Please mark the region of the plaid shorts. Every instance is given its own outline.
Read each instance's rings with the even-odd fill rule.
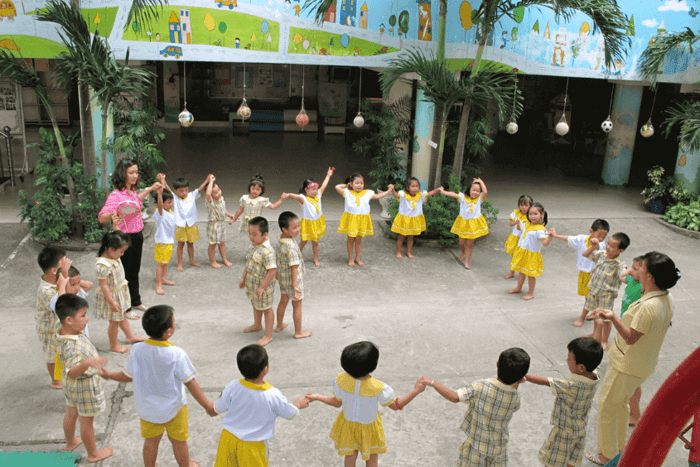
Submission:
[[[538,459],[544,464],[549,467],[565,467],[570,464],[575,467],[581,465],[583,457],[583,452],[585,448],[585,434],[576,437],[570,430],[562,430],[559,426],[554,426],[551,431],[547,439],[539,452]]]
[[[208,240],[209,244],[217,244],[226,241],[226,227],[224,221],[211,221],[211,220],[207,222],[207,230]]]
[[[251,302],[255,310],[266,310],[272,308],[273,302],[273,298],[275,279],[271,283],[265,290],[261,298],[258,297],[256,292],[258,287],[249,287],[247,283],[246,289],[247,295]]]
[[[458,467],[507,467],[507,456],[505,453],[496,457],[488,456],[482,453],[475,448],[470,440],[466,440],[460,448],[460,453]]]
[[[281,281],[279,281],[281,294],[288,294],[292,301],[297,301],[294,297],[294,291],[291,285],[291,277],[288,284]],[[303,300],[304,294],[303,279],[303,275],[297,275],[297,286],[301,292],[301,298],[298,300]]]
[[[60,323],[55,323],[45,320],[36,321],[36,330],[46,358],[46,363],[52,363],[54,362],[57,350],[57,344],[55,334],[60,327]]]
[[[95,374],[87,378],[75,379],[65,376],[62,382],[67,406],[76,408],[80,416],[89,417],[93,417],[106,410],[106,401],[104,393],[102,389],[99,375]]]
[[[589,293],[585,303],[584,308],[589,311],[593,311],[598,308],[602,308],[608,310],[613,310],[613,306],[615,298],[615,296],[607,293],[595,295]]]
[[[199,230],[196,224],[191,226],[181,227],[176,227],[175,236],[175,240],[179,242],[184,242],[193,243],[200,238]]]

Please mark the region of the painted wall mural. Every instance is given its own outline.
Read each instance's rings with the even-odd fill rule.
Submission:
[[[134,23],[124,28],[130,2],[123,0],[82,0],[83,13],[90,28],[107,37],[117,57],[124,58],[128,47],[132,59],[312,64],[381,67],[406,49],[415,48],[428,52],[436,51],[439,0],[336,0],[320,25],[315,23],[311,12],[303,8],[304,0],[173,0],[150,27]],[[502,63],[530,74],[637,80],[636,65],[641,51],[661,35],[690,28],[698,31],[700,0],[617,0],[630,19],[626,31],[632,43],[628,60],[605,67],[602,35],[594,30],[591,18],[578,13],[567,23],[557,20],[549,9],[521,8],[497,24],[488,37],[484,59]],[[46,4],[43,0],[0,0],[0,47],[26,58],[53,58],[63,50],[56,28],[35,20],[35,12]],[[453,69],[462,68],[474,58],[483,28],[473,14],[480,3],[476,0],[448,0],[448,14],[446,54]],[[680,47],[670,53],[659,81],[690,83],[699,81],[700,51]]]

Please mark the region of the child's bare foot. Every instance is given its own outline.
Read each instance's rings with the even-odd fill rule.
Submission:
[[[223,266],[215,261],[214,262],[210,262],[210,266],[217,269],[222,267]]]
[[[355,263],[353,259],[349,259],[348,264],[351,267],[355,267]]]
[[[257,340],[257,345],[264,346],[271,342],[273,339],[273,337],[271,336],[265,336],[258,341]]]
[[[88,455],[87,459],[88,463],[94,463],[108,458],[113,455],[113,451],[111,447],[105,447],[95,451],[94,455]]]
[[[575,322],[571,325],[575,327],[580,327],[584,324],[584,320],[580,318]]]
[[[223,262],[222,263],[226,266],[230,268],[231,266],[232,268],[232,263],[226,259],[225,259],[221,261]]]
[[[603,350],[607,350],[608,346],[609,346],[608,342],[604,342],[602,343],[601,343]]]
[[[464,261],[466,255],[467,254],[463,253],[458,257],[458,259],[460,262]]]
[[[630,426],[636,426],[638,423],[640,419],[641,418],[636,418],[630,417],[628,424]]]
[[[165,293],[162,287],[163,286],[157,285],[155,288],[156,294],[160,295],[164,295]]]
[[[469,265],[468,261],[465,261],[464,266],[466,269],[470,269],[470,265]]]
[[[356,261],[357,265],[361,266],[359,267],[364,267],[365,264],[358,258]]]
[[[191,459],[190,458],[190,462],[189,467],[200,467],[199,463]],[[157,467],[157,463],[156,462],[156,467]]]
[[[397,252],[396,254],[396,258],[399,259],[403,259],[403,257],[401,253],[402,252]]]
[[[407,256],[409,259],[413,259],[414,257],[415,256],[411,254],[413,253],[407,252]]]
[[[595,313],[592,312],[588,314],[585,318],[586,320],[590,320],[589,321],[594,319],[595,317]]]
[[[285,329],[288,325],[287,323],[280,323],[282,324],[278,324],[278,326],[274,328],[274,332],[280,332]]]
[[[145,341],[145,338],[134,336],[133,338],[125,340],[127,344],[131,344]]]
[[[127,347],[119,344],[115,346],[110,346],[109,351],[111,352],[122,353],[122,354],[127,352],[130,349]]]
[[[510,273],[504,276],[504,279],[510,279],[514,277],[514,273],[512,270]]]
[[[65,449],[65,451],[72,451],[82,444],[83,442],[81,438],[79,437],[75,437],[71,443],[67,443]]]
[[[243,332],[246,333],[254,332],[262,330],[262,325],[256,325],[254,324],[244,329]]]
[[[165,279],[164,278],[163,283],[164,285],[173,286],[176,284],[174,283],[176,282]]]
[[[189,264],[195,267],[198,267],[198,269],[201,265],[195,261],[190,259]]]
[[[534,295],[530,293],[527,294],[519,298],[523,299],[521,300],[530,300],[534,298]]]
[[[51,386],[50,384],[51,389],[62,389],[62,385],[60,380],[52,380]]]
[[[178,264],[176,270],[179,272],[183,272],[184,270],[183,266],[180,262],[180,264]]]
[[[586,334],[588,335],[583,335],[580,337],[585,338],[592,338],[594,337],[593,334]]]
[[[508,291],[508,294],[514,294],[521,293],[522,291],[521,289],[517,288],[516,288]]]
[[[320,261],[316,258],[314,258],[314,265],[317,267],[321,267],[321,265]]]
[[[295,339],[300,339],[312,336],[312,333],[309,331],[301,331],[295,333],[294,336]]]

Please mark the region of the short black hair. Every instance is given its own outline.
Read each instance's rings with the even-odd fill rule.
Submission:
[[[156,305],[147,309],[143,315],[142,320],[142,325],[144,330],[148,336],[154,339],[161,339],[166,331],[172,327],[172,323],[174,310],[171,306],[165,305]]]
[[[68,277],[71,278],[80,275],[80,271],[75,268],[75,267],[71,265],[68,271]],[[56,276],[57,281],[60,274],[62,274],[62,270],[59,268],[57,271]]]
[[[306,188],[310,185],[314,183],[318,184],[318,182],[313,178],[308,178],[303,181],[302,188],[300,189],[299,194],[304,195],[306,194]]]
[[[356,379],[363,377],[373,372],[377,367],[379,355],[379,351],[374,343],[367,341],[362,341],[346,346],[341,353],[341,367],[349,374]]]
[[[237,355],[237,364],[240,372],[246,379],[253,380],[257,379],[265,368],[268,366],[268,356],[266,350],[261,346],[257,344],[251,344],[240,349]]]
[[[258,185],[261,189],[261,195],[264,195],[265,191],[265,185],[263,177],[259,174],[255,174],[250,180],[247,188],[247,192],[250,193],[250,188],[254,185]]]
[[[285,211],[280,214],[278,221],[280,229],[285,229],[289,228],[289,223],[293,220],[298,218],[298,216],[294,213],[290,211]]]
[[[165,189],[164,188],[162,192],[162,196],[163,202],[164,202],[170,199],[174,199],[173,193],[169,190]],[[157,192],[154,192],[153,194],[156,201],[157,203],[157,199],[158,195]]]
[[[104,235],[103,234],[101,245],[98,251],[97,257],[101,257],[104,252],[108,249],[118,249],[126,245],[130,246],[131,243],[129,235],[119,230],[107,231]]]
[[[568,350],[573,353],[576,364],[583,364],[588,372],[594,371],[600,364],[603,358],[604,352],[603,348],[600,342],[591,337],[580,337],[571,341],[567,346]]]
[[[46,247],[42,249],[37,258],[38,263],[43,272],[45,273],[52,268],[58,266],[58,261],[65,256],[66,256],[66,252],[64,250],[52,247]]]
[[[87,300],[81,297],[67,293],[58,297],[55,307],[55,311],[61,323],[68,317],[75,316],[80,309],[89,308],[89,305]]]
[[[610,226],[608,222],[606,220],[602,219],[597,219],[592,223],[591,227],[591,231],[592,230],[595,232],[602,229],[603,230],[608,231],[610,230]]]
[[[612,235],[612,238],[618,240],[620,249],[625,250],[629,247],[630,243],[630,239],[629,236],[624,233],[620,232],[619,232]]]
[[[269,227],[268,222],[265,218],[261,216],[256,216],[258,217],[255,217],[249,221],[249,225],[257,226],[261,234],[264,234],[269,232]]]
[[[534,201],[532,197],[526,194],[524,194],[519,197],[518,202],[518,206],[520,206],[527,203],[527,204],[532,205]]]
[[[345,180],[345,184],[348,185],[352,183],[355,179],[359,178],[363,178],[363,176],[359,173],[353,173]]]
[[[506,350],[501,353],[498,360],[497,373],[498,379],[506,385],[511,385],[521,380],[528,372],[530,364],[530,356],[523,348],[514,347]]]
[[[187,179],[183,178],[177,178],[173,184],[173,189],[176,190],[183,187],[189,187],[189,183]]]
[[[665,254],[654,251],[651,251],[643,256],[647,271],[652,277],[656,286],[663,290],[667,290],[673,287],[681,277],[681,273],[676,267],[674,262]]]

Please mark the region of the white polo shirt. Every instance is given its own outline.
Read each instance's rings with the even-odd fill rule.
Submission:
[[[289,403],[279,390],[268,383],[258,385],[242,379],[232,381],[226,386],[221,395],[214,405],[215,410],[219,413],[226,413],[222,421],[222,427],[238,438],[243,441],[264,441],[270,439],[274,436],[275,420],[278,416],[289,420],[296,415],[298,411],[297,407]]]
[[[577,266],[578,270],[586,273],[590,273],[595,265],[595,262],[583,256],[583,253],[589,248],[588,241],[591,235],[585,235],[568,236],[568,244],[572,247],[577,249]],[[601,242],[599,245],[599,250],[605,250],[605,242]]]
[[[351,214],[363,215],[370,214],[370,201],[375,193],[373,190],[363,190],[359,193],[359,197],[354,194],[355,192],[346,188],[342,191],[345,199],[345,211]],[[359,198],[359,206],[357,202]]]
[[[184,383],[191,381],[194,377],[196,372],[186,353],[180,348],[166,341],[159,341],[148,339],[144,342],[135,344],[132,348],[131,353],[122,370],[124,374],[133,379],[134,398],[140,418],[151,423],[166,423],[174,418],[182,407],[186,404],[185,388]]]
[[[198,214],[196,205],[196,201],[201,195],[198,189],[188,193],[188,195],[184,200],[179,198],[174,192],[173,212],[174,211],[176,225],[179,227],[186,227],[186,225],[192,226],[195,225],[198,219]]]
[[[155,235],[155,244],[173,244],[175,239],[175,227],[176,227],[174,215],[172,211],[163,210],[162,216],[157,209],[152,216],[157,226],[157,229]]]

